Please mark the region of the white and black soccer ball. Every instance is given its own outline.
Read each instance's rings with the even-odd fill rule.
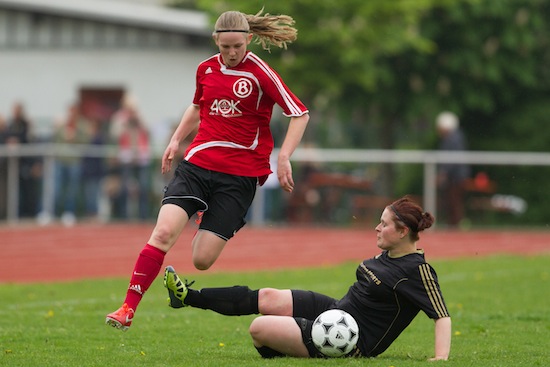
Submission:
[[[329,357],[339,357],[347,354],[354,348],[358,340],[359,334],[359,328],[357,323],[353,317],[348,313],[339,309],[331,309],[320,314],[314,321],[311,334],[313,343],[322,354]]]

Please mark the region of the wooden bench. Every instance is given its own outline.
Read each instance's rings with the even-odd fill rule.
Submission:
[[[372,182],[369,180],[358,178],[354,176],[337,173],[312,172],[308,176],[306,180],[299,183],[296,189],[289,197],[287,204],[287,217],[290,223],[333,222],[335,210],[348,206],[352,196],[361,193],[368,193],[372,191]]]

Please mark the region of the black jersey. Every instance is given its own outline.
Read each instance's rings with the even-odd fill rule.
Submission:
[[[390,345],[411,322],[421,309],[429,318],[436,319],[450,316],[440,290],[435,270],[426,262],[422,251],[396,258],[389,257],[386,250],[375,257],[364,261],[360,264],[356,272],[357,280],[349,289],[347,294],[335,306],[348,312],[356,319],[360,329],[360,335],[358,346],[364,356],[375,356],[385,351]]]

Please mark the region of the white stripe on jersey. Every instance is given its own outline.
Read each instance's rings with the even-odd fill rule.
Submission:
[[[252,52],[250,52],[245,56],[261,68],[264,72],[273,82],[276,86],[280,94],[283,98],[288,108],[291,112],[291,116],[300,116],[304,114],[304,113],[297,105],[292,98],[288,93],[284,87],[280,79],[265,62]]]
[[[199,65],[211,60],[211,59],[216,58],[218,58],[219,61],[219,58],[217,57],[221,54],[218,53],[218,54],[213,55],[206,59],[200,62]]]
[[[184,158],[185,160],[189,160],[194,154],[200,151],[208,148],[217,147],[223,147],[239,149],[254,150],[258,145],[259,131],[258,127],[257,133],[252,144],[248,147],[243,145],[232,142],[226,141],[213,141],[201,144],[191,149],[188,153]]]

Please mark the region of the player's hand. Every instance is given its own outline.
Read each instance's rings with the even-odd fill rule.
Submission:
[[[176,142],[170,142],[165,151],[162,158],[161,167],[161,171],[163,175],[171,170],[172,163],[175,156],[178,153],[179,149],[179,144]]]
[[[288,192],[292,192],[294,187],[294,182],[292,176],[292,170],[290,162],[288,159],[279,159],[278,161],[277,174],[280,185],[284,191]]]

